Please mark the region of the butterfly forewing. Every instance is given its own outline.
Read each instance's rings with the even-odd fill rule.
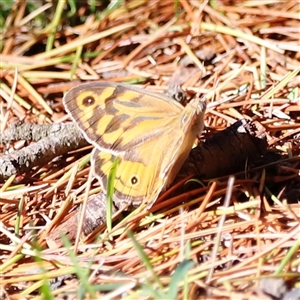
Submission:
[[[157,95],[150,92],[124,85],[109,83],[90,83],[83,84],[70,90],[64,98],[64,103],[67,110],[78,125],[83,131],[87,140],[100,149],[110,151],[113,153],[125,152],[135,147],[146,140],[155,139],[157,135],[162,134],[165,123],[172,123],[171,119],[175,119],[182,113],[183,107],[179,104],[162,95]]]

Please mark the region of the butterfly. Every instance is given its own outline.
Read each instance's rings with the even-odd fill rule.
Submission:
[[[134,87],[129,85],[103,82],[81,84],[68,91],[63,99],[65,109],[81,131],[88,142],[95,146],[91,158],[91,162],[94,173],[98,179],[104,192],[106,192],[108,177],[117,158],[116,172],[114,180],[114,202],[137,206],[144,203],[151,207],[158,197],[160,193],[172,183],[188,155],[198,134],[202,132],[205,109],[205,102],[199,99],[193,99],[185,107],[167,95],[154,93],[144,89]]]

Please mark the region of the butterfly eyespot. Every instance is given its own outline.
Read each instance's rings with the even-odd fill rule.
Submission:
[[[87,107],[93,105],[94,105],[95,101],[95,98],[92,96],[88,96],[86,97],[82,100],[82,104]]]
[[[134,174],[131,178],[131,184],[133,185],[137,185],[139,182],[139,178],[135,175]]]

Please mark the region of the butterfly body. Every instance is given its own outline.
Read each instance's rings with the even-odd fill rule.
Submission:
[[[127,85],[110,83],[86,83],[71,89],[64,98],[64,104],[67,111],[83,133],[86,139],[95,146],[92,156],[92,164],[96,175],[103,189],[106,190],[108,175],[115,160],[118,156],[119,161],[114,182],[115,192],[114,197],[115,201],[127,203],[135,206],[144,202],[152,204],[157,198],[160,192],[172,182],[188,155],[197,136],[201,131],[203,126],[204,104],[197,99],[193,100],[185,107],[167,96],[153,93]]]

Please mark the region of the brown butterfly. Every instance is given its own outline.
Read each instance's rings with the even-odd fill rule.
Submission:
[[[143,202],[151,206],[160,194],[174,179],[189,153],[197,136],[203,130],[203,120],[205,109],[205,102],[195,98],[184,107],[179,103],[166,95],[153,93],[149,91],[123,84],[97,82],[82,84],[70,90],[65,96],[63,100],[66,110],[78,126],[88,141],[95,146],[92,156],[92,164],[96,175],[104,191],[106,191],[108,176],[116,158],[118,158],[118,162],[114,182],[114,200],[136,206]]]

